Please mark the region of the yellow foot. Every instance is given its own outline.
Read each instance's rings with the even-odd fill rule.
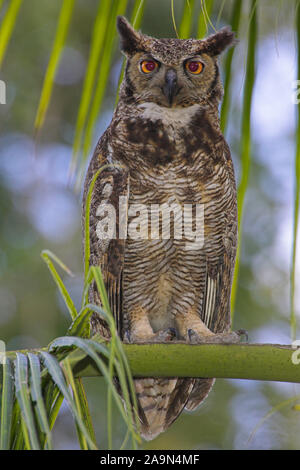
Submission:
[[[177,337],[177,333],[175,329],[176,328],[166,328],[168,329],[160,330],[157,332],[150,336],[141,337],[131,333],[127,329],[125,333],[123,341],[125,343],[163,343],[171,341]]]
[[[234,331],[222,333],[214,334],[207,336],[202,336],[197,333],[192,329],[188,329],[188,342],[192,344],[216,343],[223,344],[236,343],[240,342],[241,339],[244,335],[247,343],[248,337],[246,330],[239,330],[235,332]]]

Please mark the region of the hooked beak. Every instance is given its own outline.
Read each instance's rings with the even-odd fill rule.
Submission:
[[[166,72],[165,79],[165,84],[162,89],[163,89],[163,92],[167,99],[170,106],[171,106],[174,98],[177,94],[179,90],[177,83],[177,74],[175,70],[174,69],[170,69]]]

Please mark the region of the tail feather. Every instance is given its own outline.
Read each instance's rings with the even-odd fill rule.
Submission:
[[[181,413],[185,405],[194,384],[194,379],[144,378],[135,380],[135,385],[136,393],[139,405],[139,414],[141,422],[141,434],[144,439],[148,440],[152,440],[159,434],[166,430]]]
[[[191,392],[188,400],[185,406],[185,409],[189,411],[194,411],[203,401],[206,398],[210,391],[215,381],[215,379],[195,379],[195,382],[193,388]]]

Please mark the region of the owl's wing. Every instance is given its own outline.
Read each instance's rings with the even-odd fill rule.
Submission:
[[[221,333],[228,330],[231,322],[230,311],[230,294],[232,277],[234,265],[235,246],[233,241],[233,244],[227,247],[227,251],[224,246],[224,252],[216,262],[213,256],[208,256],[206,263],[206,283],[203,304],[203,313],[202,319],[208,328],[215,333]],[[185,406],[186,410],[191,411],[195,410],[207,396],[214,382],[214,379],[195,379],[194,385]],[[228,252],[229,248],[232,252]]]
[[[98,153],[97,148],[88,170],[85,185],[83,200],[83,214],[89,199],[88,195],[91,194],[89,216],[90,257],[89,266],[100,266],[111,310],[113,314],[119,334],[122,338],[122,276],[124,263],[125,243],[127,228],[127,213],[129,186],[129,174],[127,169],[122,165],[110,163],[103,151]],[[104,337],[109,338],[109,332],[105,321],[95,314],[91,320],[93,333],[99,332]],[[101,301],[95,283],[92,283],[89,294],[89,301],[101,306]]]
[[[211,244],[215,243],[211,250],[206,252],[206,274],[202,313],[201,319],[212,332],[217,333],[221,333],[229,330],[231,322],[230,309],[230,296],[235,260],[237,241],[237,222],[236,189],[235,180],[229,147],[224,141],[224,148],[225,164],[228,180],[227,185],[224,189],[224,196],[218,199],[218,203],[214,204],[211,214],[214,219],[214,211],[225,214],[225,229],[220,240],[217,236]],[[194,411],[207,396],[213,384],[214,379],[195,379],[194,385],[185,407],[189,411]]]
[[[207,210],[208,224],[213,232],[209,247],[206,251],[206,275],[202,314],[202,319],[208,328],[215,333],[220,333],[229,329],[231,321],[230,314],[230,294],[236,254],[237,242],[237,217],[236,186],[232,161],[229,148],[224,140],[223,145],[220,150],[223,154],[223,178],[222,193],[218,192],[215,199]],[[221,227],[215,216],[215,213],[222,214],[222,222]]]
[[[211,269],[210,259],[207,257],[206,283],[203,302],[203,321],[210,330],[215,333],[220,333],[228,330],[230,326],[230,295],[232,275],[233,273],[234,261],[226,252],[219,258],[217,266],[213,265],[213,269]]]

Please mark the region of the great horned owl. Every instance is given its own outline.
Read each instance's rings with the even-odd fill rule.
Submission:
[[[110,124],[98,142],[86,176],[83,205],[93,176],[99,171],[92,195],[90,218],[90,265],[100,266],[120,337],[134,343],[175,341],[198,342],[235,342],[240,335],[230,331],[230,295],[237,240],[237,211],[235,178],[230,151],[220,130],[218,108],[223,91],[217,61],[219,54],[234,42],[234,35],[228,27],[203,40],[156,39],[134,30],[124,17],[118,17],[117,24],[121,40],[121,48],[127,60],[119,101]],[[212,386],[214,379],[174,378],[144,378],[135,380],[142,434],[145,439],[152,439],[167,428],[184,409],[192,411],[204,400]],[[109,338],[108,329],[103,319],[95,315],[92,319],[92,330]],[[89,301],[100,304],[96,288],[92,287]]]

